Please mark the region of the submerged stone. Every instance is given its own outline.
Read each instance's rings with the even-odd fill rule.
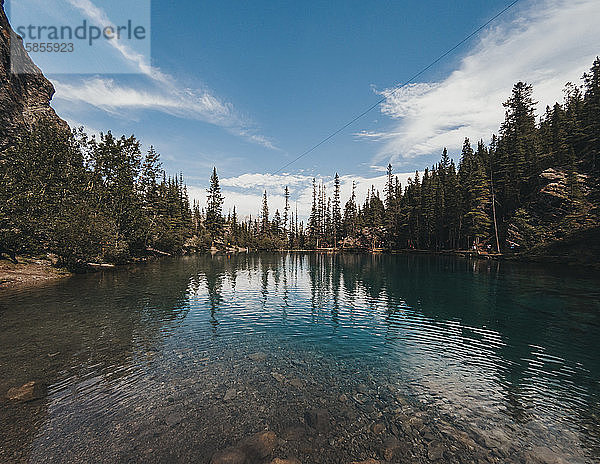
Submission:
[[[257,352],[257,353],[250,354],[249,357],[251,360],[257,362],[266,360],[267,356],[265,353],[261,352]]]
[[[237,396],[237,392],[235,388],[232,388],[227,390],[224,396],[224,400],[227,401],[229,401],[233,399]]]
[[[374,425],[373,423],[372,429],[371,427],[373,433],[377,435],[377,434],[381,434],[385,429],[385,426],[381,423],[375,423]]]
[[[8,390],[6,397],[10,400],[14,401],[25,402],[33,401],[39,399],[43,398],[46,394],[46,387],[39,382],[31,381],[19,387],[14,387]]]
[[[272,460],[270,464],[301,464],[301,463],[298,459],[294,458],[290,458],[284,459],[280,458],[276,458]]]
[[[398,439],[394,438],[390,438],[384,442],[381,453],[382,457],[387,461],[391,461],[393,459],[398,457],[402,448],[402,444]]]
[[[429,444],[428,449],[428,457],[431,461],[435,461],[440,460],[443,458],[444,454],[444,446],[440,443],[436,441],[434,441]]]
[[[275,372],[271,372],[272,377],[276,380],[281,383],[285,382],[285,376],[282,375],[282,374]]]
[[[277,444],[277,435],[272,431],[267,431],[258,433],[248,438],[242,443],[242,447],[249,457],[257,457],[263,459],[272,454]]]
[[[297,378],[296,378],[289,380],[289,384],[297,388],[301,388],[304,386],[304,382],[301,380]]]
[[[235,447],[231,447],[224,450],[220,451],[214,454],[210,462],[212,464],[244,464],[246,461],[246,455],[243,450]]]
[[[321,432],[329,430],[331,421],[329,412],[325,409],[316,409],[305,412],[305,420],[308,425],[314,429]]]

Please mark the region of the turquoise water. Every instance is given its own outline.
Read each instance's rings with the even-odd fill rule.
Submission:
[[[169,259],[120,271],[71,278],[42,287],[0,292],[0,371],[2,462],[209,462],[213,454],[260,430],[275,430],[279,444],[266,459],[293,456],[304,462],[348,462],[374,456],[383,460],[386,440],[395,438],[406,445],[393,460],[462,462],[595,462],[600,456],[600,279],[597,275],[493,261],[472,261],[454,257],[399,255],[262,254],[206,255]],[[47,394],[37,401],[19,404],[4,398],[9,388],[35,380],[47,386]],[[316,405],[331,415],[323,431],[306,422],[304,412]],[[446,450],[441,458],[430,453],[439,445]],[[385,431],[373,434],[371,427],[380,422]]]

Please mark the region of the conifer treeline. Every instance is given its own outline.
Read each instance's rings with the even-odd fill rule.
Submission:
[[[383,195],[372,187],[361,206],[357,201],[354,190],[342,209],[339,176],[335,175],[332,195],[328,195],[325,185],[313,182],[311,214],[305,227],[289,210],[289,191],[285,190],[286,203],[283,222],[278,210],[270,222],[266,191],[260,216],[238,225],[228,217],[225,240],[260,248],[309,248],[324,247],[404,249],[408,248],[432,250],[483,248],[496,251],[525,250],[563,238],[576,230],[597,226],[599,222],[600,180],[600,59],[596,58],[589,73],[584,74],[582,87],[567,83],[564,102],[548,108],[537,122],[531,86],[519,81],[514,87],[510,97],[504,104],[506,111],[498,136],[492,135],[489,147],[479,140],[475,147],[465,139],[457,167],[444,148],[440,162],[408,180],[408,185],[402,186],[389,165],[387,182]]]
[[[142,157],[139,141],[134,136],[117,138],[110,133],[90,138],[80,129],[70,133],[56,130],[52,125],[42,122],[31,132],[26,134],[11,148],[0,154],[0,252],[12,254],[55,254],[61,264],[72,267],[91,261],[121,263],[147,254],[149,250],[174,252],[182,249],[192,227],[192,216],[186,189],[181,177],[166,177],[161,167],[159,156],[152,148]]]
[[[474,245],[496,250],[527,249],[565,237],[573,231],[599,225],[600,184],[600,59],[596,58],[590,71],[583,76],[583,86],[567,84],[564,101],[548,108],[538,122],[530,85],[518,82],[505,104],[506,114],[498,135],[492,136],[488,147],[481,140],[474,145],[466,138],[457,166],[445,148],[439,162],[401,185],[390,164],[384,192],[371,189],[360,205],[353,186],[351,197],[342,203],[339,177],[336,173],[330,193],[324,185],[313,182],[311,213],[305,225],[291,207],[288,187],[284,189],[285,209],[270,214],[266,190],[258,215],[240,220],[235,208],[225,217],[222,210],[223,200],[216,169],[212,172],[206,205],[190,204],[182,176],[166,177],[157,152],[152,148],[143,156],[135,136],[116,138],[110,133],[90,138],[81,129],[67,134],[43,123],[14,143],[13,147],[0,154],[0,253],[36,254],[53,252],[63,264],[72,265],[88,261],[123,262],[152,253],[169,253],[234,245],[259,249],[306,249],[324,247],[444,250],[470,248]]]

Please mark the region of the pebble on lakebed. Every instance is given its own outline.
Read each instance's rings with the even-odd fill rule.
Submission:
[[[450,462],[487,464],[514,463],[539,464],[551,455],[539,448],[521,449],[507,430],[503,436],[499,428],[477,427],[445,414],[435,407],[398,393],[399,378],[389,372],[389,380],[376,382],[378,371],[367,365],[360,365],[361,375],[357,378],[357,367],[335,362],[311,353],[288,354],[255,349],[239,353],[237,345],[211,356],[206,370],[183,371],[180,378],[158,378],[160,388],[149,388],[143,391],[144,401],[137,404],[133,411],[126,410],[111,423],[126,426],[111,428],[111,435],[98,433],[98,426],[83,415],[77,425],[87,432],[82,442],[100,458],[95,462],[197,462],[217,464],[308,464],[319,463],[364,464],[413,463],[417,464]],[[60,447],[60,440],[47,439],[32,460],[26,449],[23,462],[47,462],[49,456],[58,461],[78,462],[77,446]],[[36,406],[20,400],[9,407],[18,415]],[[55,437],[74,426],[71,417],[64,427],[55,431]],[[319,375],[315,374],[315,365],[321,366]],[[155,363],[166,362],[161,355]],[[116,443],[115,448],[107,447],[107,443]]]

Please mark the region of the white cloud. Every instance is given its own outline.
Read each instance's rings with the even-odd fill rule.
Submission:
[[[311,182],[312,177],[304,175],[293,175],[283,174],[279,175],[266,173],[267,174],[257,173],[246,173],[239,176],[230,178],[225,178],[220,181],[221,185],[229,187],[234,187],[244,189],[268,189],[279,188],[283,191],[286,185],[290,188],[299,185],[309,183]]]
[[[269,149],[278,150],[271,140],[257,133],[252,124],[236,112],[232,104],[221,100],[206,89],[192,89],[179,86],[176,78],[147,63],[148,58],[140,54],[118,40],[112,40],[107,42],[130,64],[137,68],[140,73],[149,79],[144,89],[139,89],[139,84],[135,87],[118,84],[114,79],[95,77],[81,79],[70,83],[58,80],[53,80],[56,90],[56,99],[72,102],[82,102],[113,114],[120,110],[155,110],[181,117],[200,120],[222,127],[234,134]],[[68,0],[70,4],[79,10],[91,21],[99,25],[112,23],[105,12],[89,0]]]
[[[115,113],[121,109],[151,109],[181,116],[200,119],[217,124],[227,124],[232,117],[232,105],[222,103],[208,92],[196,94],[190,91],[160,93],[156,89],[142,90],[122,86],[116,83],[114,79],[95,77],[76,84],[71,84],[55,80],[54,84],[57,92],[57,98],[73,102],[81,101],[111,113]]]
[[[513,84],[521,80],[534,85],[534,98],[539,101],[538,110],[542,111],[546,106],[562,99],[561,92],[566,82],[577,82],[584,71],[588,69],[599,52],[600,30],[597,23],[600,16],[600,3],[596,0],[542,0],[530,2],[529,8],[521,12],[519,18],[488,30],[473,49],[461,60],[457,69],[441,82],[416,83],[397,90],[389,88],[380,93],[388,98],[382,106],[383,113],[398,121],[393,129],[387,133],[358,132],[357,137],[383,142],[383,147],[373,161],[378,163],[440,152],[445,145],[452,150],[459,150],[465,137],[475,140],[482,138],[488,140],[492,133],[496,133],[504,116],[502,104],[510,94]]]
[[[306,221],[309,215],[312,202],[312,181],[313,177],[304,175],[279,175],[255,173],[247,173],[236,177],[219,179],[225,199],[223,210],[225,214],[235,206],[239,217],[257,216],[262,204],[263,192],[267,191],[270,213],[274,214],[275,210],[283,211],[285,203],[283,192],[286,184],[290,191],[290,202],[291,210],[295,213],[297,207],[300,220]],[[359,176],[345,175],[340,177],[340,193],[342,210],[352,191],[352,186],[354,181],[357,201],[359,205],[363,203],[367,193],[373,185],[383,200],[384,190],[387,179],[386,175],[368,178]],[[188,190],[191,199],[197,199],[202,206],[206,205],[206,189],[196,186],[189,186]],[[333,197],[334,187],[334,179],[330,177],[320,177],[316,179],[317,184],[323,184],[329,197]],[[398,178],[404,187],[409,177],[414,177],[414,173],[398,173]]]

